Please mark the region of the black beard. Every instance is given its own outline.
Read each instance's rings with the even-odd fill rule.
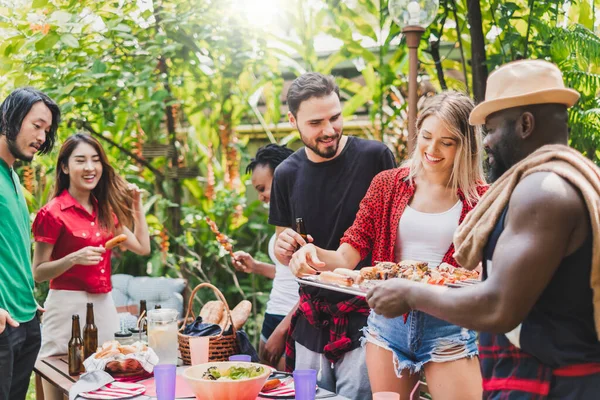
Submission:
[[[328,159],[334,158],[338,150],[341,136],[343,134],[336,135],[337,145],[329,150],[325,151],[321,151],[318,147],[318,139],[317,141],[317,145],[314,146],[304,141],[301,131],[298,129],[301,139],[305,146],[314,152],[314,153],[323,158]]]
[[[488,150],[488,153],[492,154],[494,162],[490,164],[486,159],[487,168],[488,183],[493,183],[501,177],[508,169],[500,159],[498,155]]]
[[[9,151],[16,159],[23,161],[30,162],[33,160],[33,156],[27,156],[20,151],[16,144],[15,140],[8,139],[8,136],[6,139]]]

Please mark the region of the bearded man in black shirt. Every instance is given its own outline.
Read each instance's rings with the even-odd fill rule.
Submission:
[[[271,193],[269,223],[276,226],[277,236],[275,255],[280,262],[287,266],[296,248],[307,243],[295,230],[295,218],[302,218],[310,241],[325,249],[337,249],[344,233],[353,223],[361,201],[374,177],[380,172],[395,167],[394,157],[389,149],[380,142],[343,135],[343,122],[339,91],[333,77],[314,73],[307,73],[296,79],[290,87],[287,98],[290,124],[298,130],[305,146],[297,151],[276,168]],[[370,308],[363,298],[301,285],[299,306],[285,319],[291,323],[286,348],[286,369],[314,369],[318,371],[318,385],[352,399],[371,399],[371,394],[365,360],[365,349],[359,345]],[[274,333],[273,341],[281,340],[282,331]]]

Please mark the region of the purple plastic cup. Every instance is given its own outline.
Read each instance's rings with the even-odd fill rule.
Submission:
[[[156,388],[156,394],[157,400],[175,400],[176,378],[176,365],[168,364],[161,364],[154,367],[154,376]]]
[[[240,354],[238,355],[234,355],[230,356],[228,360],[231,361],[236,361],[251,362],[251,357],[250,355]]]
[[[316,390],[317,371],[315,370],[310,369],[306,370],[295,370],[293,373],[294,384],[295,390],[295,398],[298,400],[315,400]]]

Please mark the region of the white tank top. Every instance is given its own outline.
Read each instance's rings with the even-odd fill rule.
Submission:
[[[277,261],[274,252],[274,247],[276,235],[273,235],[270,240],[268,248],[269,255],[276,268],[275,278],[274,278],[271,292],[266,307],[266,313],[274,315],[287,315],[299,300],[299,285],[296,281],[289,267],[286,266]]]
[[[401,217],[398,228],[397,240],[395,246],[395,261],[410,260],[427,262],[430,267],[437,267],[442,261],[452,242],[454,233],[458,226],[460,217],[462,210],[462,203],[460,200],[450,209],[441,213],[424,213],[407,206]]]

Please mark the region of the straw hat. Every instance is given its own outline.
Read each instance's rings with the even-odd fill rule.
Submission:
[[[554,64],[541,60],[523,60],[506,64],[495,71],[488,77],[485,100],[474,108],[470,114],[469,123],[473,125],[484,125],[487,117],[491,114],[501,110],[527,105],[555,103],[570,107],[577,102],[580,96],[578,92],[572,89],[565,88],[561,72]]]

